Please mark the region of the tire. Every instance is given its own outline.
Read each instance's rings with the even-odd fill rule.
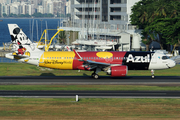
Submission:
[[[95,73],[92,73],[91,76],[92,77],[94,78]]]
[[[99,75],[98,74],[94,74],[94,78],[97,79],[99,78]]]

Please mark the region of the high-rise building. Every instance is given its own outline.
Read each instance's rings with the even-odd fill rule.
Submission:
[[[39,5],[37,9],[37,13],[38,12],[43,14],[43,6],[41,5]]]
[[[2,11],[1,13],[2,7],[1,6],[2,6],[0,2],[0,17],[2,16]]]
[[[12,3],[12,0],[6,0],[6,4],[8,4]]]
[[[135,3],[141,1],[139,0],[71,0],[71,23],[73,28],[77,28],[76,30],[80,32],[79,35],[81,40],[82,39],[95,39],[95,37],[97,37],[96,39],[108,39],[117,41],[120,47],[119,50],[124,50],[139,49],[141,44],[141,39],[140,30],[135,30],[135,26],[131,25],[130,22],[131,8]],[[77,29],[80,27],[85,30],[83,32],[81,29]]]
[[[0,3],[4,3],[5,0],[0,0]]]
[[[86,20],[94,19],[96,21],[94,22],[99,22],[104,24],[104,22],[107,24],[117,24],[119,28],[123,29],[134,28],[130,25],[130,21],[131,7],[137,2],[141,0],[80,0],[71,0],[71,6],[72,4],[71,11],[71,12],[76,19],[76,20],[80,20],[84,18]]]
[[[3,17],[3,14],[9,15],[10,13],[10,6],[5,4],[4,2],[2,5],[1,3],[1,13]]]

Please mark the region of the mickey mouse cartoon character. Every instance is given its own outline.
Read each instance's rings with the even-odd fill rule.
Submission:
[[[18,50],[18,54],[23,55],[25,53],[26,49],[26,48],[22,46],[20,42],[19,41],[17,42],[19,46]]]
[[[27,36],[24,34],[20,28],[14,28],[13,33],[14,34],[11,34],[12,43],[16,46],[15,48],[17,52],[18,55],[23,55],[25,53],[26,49],[26,48],[21,45],[26,44],[27,44],[29,40]]]

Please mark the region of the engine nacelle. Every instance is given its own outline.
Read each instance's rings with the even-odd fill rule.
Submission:
[[[128,67],[126,66],[112,66],[107,72],[107,74],[111,75],[111,77],[122,77],[127,75],[128,73]]]

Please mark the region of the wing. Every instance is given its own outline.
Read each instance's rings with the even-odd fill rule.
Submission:
[[[78,60],[81,61],[83,61],[83,67],[84,67],[88,70],[95,70],[96,68],[100,68],[101,70],[106,71],[112,66],[121,66],[121,64],[114,64],[99,62],[97,62],[89,60],[85,60],[79,55],[77,51],[73,50],[76,55]]]

